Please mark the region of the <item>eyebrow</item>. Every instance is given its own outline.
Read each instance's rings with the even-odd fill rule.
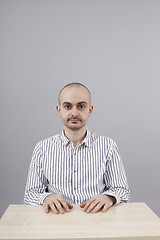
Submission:
[[[77,105],[82,104],[86,104],[87,106],[87,102],[83,101],[79,102],[78,101]],[[61,105],[71,104],[73,103],[67,102],[65,102]]]

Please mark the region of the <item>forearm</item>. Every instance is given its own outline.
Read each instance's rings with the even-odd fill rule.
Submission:
[[[52,194],[53,193],[49,193],[45,192],[41,193],[40,191],[32,190],[26,190],[25,192],[24,199],[23,203],[26,204],[36,205],[37,204],[43,204],[44,199],[48,196]]]
[[[37,144],[34,150],[31,163],[29,169],[28,175],[25,192],[24,197],[24,204],[43,204],[44,199],[49,195],[51,194],[46,191],[48,186],[48,181],[46,177],[45,176],[44,171],[41,165],[41,150]]]
[[[110,196],[113,196],[115,199],[116,200],[114,204],[118,204],[124,202],[126,203],[129,202],[130,198],[130,190],[127,188],[123,189],[125,188],[118,187],[120,188],[116,187],[115,188],[111,188],[107,190],[102,193],[103,194]]]
[[[112,153],[109,159],[108,158],[108,163],[106,168],[106,172],[104,176],[104,179],[106,186],[103,193],[104,194],[116,197],[116,204],[123,202],[128,202],[130,199],[130,191],[128,185],[127,179],[123,163],[121,159],[117,145],[114,142],[114,145]]]

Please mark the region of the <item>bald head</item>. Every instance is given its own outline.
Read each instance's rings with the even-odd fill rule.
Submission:
[[[69,89],[76,88],[78,91],[78,88],[84,88],[88,95],[89,99],[89,103],[91,103],[91,95],[89,89],[84,85],[80,83],[75,82],[71,83],[70,83],[64,86],[59,93],[58,100],[60,106],[61,102],[61,96],[65,90],[66,92],[68,88]]]

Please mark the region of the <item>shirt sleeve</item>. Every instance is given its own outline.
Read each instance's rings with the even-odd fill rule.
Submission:
[[[39,145],[40,144],[37,144],[33,152],[32,159],[30,164],[26,186],[23,203],[26,204],[43,204],[44,199],[49,195],[52,194],[47,192],[48,182],[44,174],[44,172],[42,166],[42,151]]]
[[[130,196],[130,191],[129,189],[125,171],[123,163],[120,156],[119,150],[115,142],[113,140],[113,143],[111,147],[110,148],[109,153],[107,159],[106,171],[104,175],[104,179],[106,187],[104,192],[102,193],[108,195],[115,197],[116,201],[117,202],[114,204],[118,204],[122,202],[129,202]]]

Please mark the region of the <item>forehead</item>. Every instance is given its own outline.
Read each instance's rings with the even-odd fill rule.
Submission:
[[[88,90],[86,88],[82,87],[67,87],[65,88],[64,88],[60,94],[60,103],[62,104],[64,102],[76,103],[84,101],[88,103],[89,105],[90,100],[90,96]]]

